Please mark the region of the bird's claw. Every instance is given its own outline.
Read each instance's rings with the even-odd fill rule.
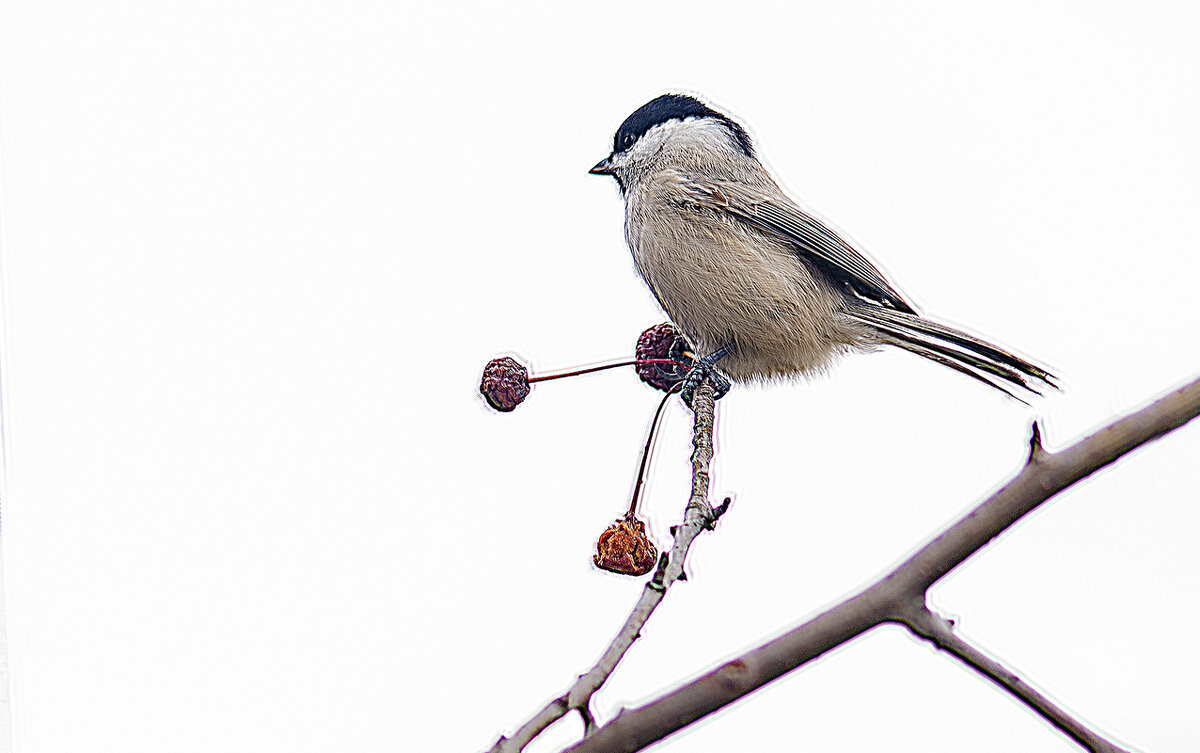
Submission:
[[[706,359],[699,359],[685,378],[681,392],[681,397],[687,406],[691,408],[695,390],[708,378],[714,390],[713,399],[718,400],[728,393],[731,388],[731,383],[728,378],[715,369],[711,363],[705,363]]]

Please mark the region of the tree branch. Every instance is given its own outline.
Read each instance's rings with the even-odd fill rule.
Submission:
[[[685,509],[683,523],[672,528],[674,542],[670,552],[661,555],[655,575],[646,584],[641,595],[622,627],[594,666],[578,678],[568,691],[552,700],[517,730],[511,738],[501,737],[487,753],[517,753],[550,726],[573,710],[578,711],[584,723],[585,736],[598,731],[589,706],[591,698],[603,685],[640,634],[642,628],[675,582],[685,579],[683,567],[692,542],[705,530],[710,530],[728,506],[728,499],[714,511],[708,500],[710,478],[709,469],[713,453],[713,429],[715,417],[715,408],[712,386],[706,380],[694,393],[692,408],[694,412],[694,449],[692,457],[692,493]]]
[[[913,604],[924,610],[926,592],[931,586],[1020,519],[1059,492],[1141,446],[1181,426],[1200,414],[1200,383],[1198,379],[1145,407],[1112,423],[1069,448],[1053,453],[1044,449],[1035,423],[1028,459],[1022,470],[1005,486],[867,589],[794,629],[635,710],[628,710],[568,750],[580,753],[633,753],[742,697],[849,640],[887,621],[902,624],[917,632],[912,622]],[[1013,674],[956,639],[945,650],[988,676],[1073,739],[1095,751],[1121,751],[1025,685],[996,680]]]
[[[1089,729],[1064,710],[1057,706],[1009,670],[954,633],[948,621],[934,614],[923,604],[916,604],[906,616],[904,624],[916,635],[927,640],[973,669],[1018,699],[1058,729],[1089,750],[1098,753],[1128,753]]]

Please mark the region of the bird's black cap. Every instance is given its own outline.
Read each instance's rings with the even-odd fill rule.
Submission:
[[[628,148],[650,129],[657,125],[676,119],[681,120],[688,118],[711,118],[721,121],[728,129],[738,149],[748,157],[753,157],[753,149],[750,137],[740,125],[726,116],[712,109],[693,97],[677,94],[666,94],[652,100],[636,110],[622,123],[614,138],[613,154]]]

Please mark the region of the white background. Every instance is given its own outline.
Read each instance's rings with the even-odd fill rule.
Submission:
[[[859,588],[1000,484],[1020,465],[1031,419],[1042,418],[1050,447],[1060,446],[1200,372],[1195,300],[1200,248],[1200,9],[1193,3],[805,3],[528,5],[293,2],[64,2],[8,3],[0,20],[0,138],[6,471],[2,532],[16,751],[478,751],[513,729],[595,660],[642,586],[591,568],[593,539],[625,506],[655,394],[625,371],[541,386],[513,415],[492,413],[475,392],[483,363],[511,352],[541,371],[626,356],[641,329],[663,320],[622,244],[622,206],[613,181],[587,175],[627,113],[665,90],[693,91],[745,123],[782,185],[854,234],[917,307],[1049,365],[1065,389],[1029,408],[903,352],[849,357],[819,381],[738,390],[721,403],[713,495],[735,494],[733,511],[693,548],[689,581],[672,592],[595,706],[603,720],[747,649]],[[1150,751],[1200,751],[1196,584],[1200,430],[1190,426],[1061,496],[936,588],[931,600],[975,640],[1063,704],[1126,744]],[[662,750],[1074,751],[1075,747],[990,685],[897,630],[879,630],[663,744]],[[645,503],[660,544],[687,499],[688,416],[670,409]],[[574,720],[549,732],[543,752],[579,734]]]

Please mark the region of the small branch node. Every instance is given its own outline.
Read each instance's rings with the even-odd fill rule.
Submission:
[[[889,621],[903,625],[915,634],[924,637],[919,630],[929,614],[925,602],[925,592],[918,590],[913,591],[906,588],[902,591],[893,595],[891,604],[887,611],[889,615]]]
[[[584,733],[585,737],[589,736],[595,732],[598,727],[594,717],[589,707],[590,698],[581,706],[576,709],[583,720],[584,726]]]
[[[1036,419],[1031,425],[1028,454],[1026,464],[1031,465],[1036,463],[1042,459],[1046,453],[1042,441],[1041,431],[1039,423]]]
[[[647,584],[647,588],[657,591],[662,592],[666,590],[665,580],[667,568],[669,563],[669,553],[664,551],[660,554],[655,573],[652,578]]]
[[[717,523],[720,519],[728,510],[732,502],[732,498],[727,496],[722,503],[711,510],[706,526],[707,530],[714,530]]]
[[[584,709],[587,709],[590,699],[596,688],[595,683],[585,682],[590,673],[581,676],[564,697],[563,700],[564,710],[577,709],[582,713]]]

